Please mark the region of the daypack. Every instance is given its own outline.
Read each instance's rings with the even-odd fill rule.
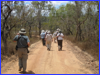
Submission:
[[[17,41],[19,41],[19,39],[22,39],[26,41],[26,45],[20,44],[24,47],[22,48],[25,48],[27,49],[27,53],[29,53],[27,42],[27,38],[26,40],[25,38],[21,36],[20,38],[19,36]],[[16,45],[15,49],[18,50],[18,45]]]
[[[50,34],[45,35],[47,36],[47,40],[52,40],[52,35]]]

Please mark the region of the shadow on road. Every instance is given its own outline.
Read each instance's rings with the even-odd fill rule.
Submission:
[[[59,50],[62,51],[67,51],[65,50]]]
[[[55,50],[51,50],[49,51],[53,51]]]
[[[28,72],[23,73],[25,72],[20,72],[18,73],[25,74],[36,74],[32,71],[28,71]]]

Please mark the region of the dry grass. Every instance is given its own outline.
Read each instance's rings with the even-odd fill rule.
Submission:
[[[1,44],[1,61],[5,60],[9,57],[13,56],[11,55],[16,55],[17,51],[16,53],[15,47],[17,43],[13,42],[12,40],[8,40],[8,49],[7,53],[4,54],[4,47],[2,41]],[[29,38],[30,40],[31,45],[32,44],[38,41],[39,39],[39,37],[33,36],[31,37],[33,38]]]
[[[73,45],[76,45],[82,49],[84,51],[88,53],[93,56],[95,60],[99,60],[99,43],[97,42],[84,41],[78,42],[80,41],[76,41],[74,36],[65,36],[65,39],[69,40],[75,44]]]

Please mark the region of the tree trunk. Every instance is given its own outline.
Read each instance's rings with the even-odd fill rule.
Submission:
[[[16,33],[16,25],[15,27],[15,35]]]
[[[4,54],[6,54],[8,50],[7,47],[7,41],[6,37],[3,41],[4,47]]]
[[[31,39],[32,37],[31,30],[31,26],[29,26],[29,35]]]
[[[39,21],[39,36],[41,33],[41,21]]]
[[[1,35],[3,36],[1,36],[3,41],[4,49],[4,53],[2,54],[6,54],[8,49],[7,48],[7,35],[4,34],[4,32],[3,30]]]
[[[81,37],[82,31],[80,25],[77,25],[77,31],[76,35],[75,40],[81,41],[82,39],[82,35]]]
[[[11,33],[9,31],[8,35],[9,34],[10,39],[12,39]]]

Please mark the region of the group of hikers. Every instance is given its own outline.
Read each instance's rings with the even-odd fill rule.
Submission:
[[[43,30],[42,30],[40,35],[41,37],[43,46],[47,45],[45,46],[47,46],[47,50],[49,50],[50,52],[51,48],[51,44],[54,38],[54,43],[56,43],[57,41],[58,45],[58,49],[59,51],[62,50],[62,44],[64,36],[61,30],[62,29],[57,28],[56,32],[55,30],[53,34],[51,34],[50,30],[45,30],[47,31]]]
[[[22,71],[23,68],[23,73],[26,73],[27,62],[28,56],[28,52],[29,54],[28,48],[30,45],[30,41],[28,37],[28,36],[25,35],[26,33],[25,29],[23,28],[18,32],[20,33],[16,33],[18,34],[14,37],[13,41],[16,42],[17,41],[16,49],[18,52],[19,66],[19,71]],[[63,34],[59,28],[53,33],[53,36],[50,31],[51,30],[45,30],[47,31],[42,30],[40,35],[42,40],[43,46],[47,45],[45,46],[47,46],[47,50],[49,50],[49,52],[51,48],[51,44],[53,40],[53,38],[55,43],[58,42],[58,50],[62,50],[62,43],[64,35]]]

